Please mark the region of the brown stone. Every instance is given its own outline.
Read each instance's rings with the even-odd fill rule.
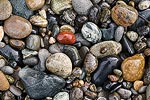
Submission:
[[[144,82],[142,81],[138,81],[138,80],[134,82],[134,86],[133,84],[135,90],[137,91],[143,86]]]
[[[131,57],[126,58],[123,62],[121,66],[121,67],[123,74],[123,79],[127,81],[133,82],[137,80],[140,80],[142,78],[144,71],[145,64],[145,60],[142,54],[137,54]]]
[[[24,18],[21,18],[23,17],[12,15],[14,16],[12,16],[4,22],[4,30],[6,34],[12,38],[21,39],[26,37],[30,34],[32,30],[32,26],[29,21]]]
[[[0,71],[0,90],[3,91],[8,90],[10,86],[8,81],[3,73],[3,72]]]
[[[25,43],[21,40],[11,39],[10,40],[9,42],[12,47],[16,48],[21,50],[22,49],[25,47]]]
[[[150,56],[150,48],[148,48],[144,50],[144,53],[146,56]]]
[[[134,21],[136,21],[138,17],[138,13],[136,9],[132,7],[127,5],[127,4],[122,1],[118,1],[116,5],[117,6],[115,6],[112,8],[111,13],[112,18],[116,24],[120,25],[125,27],[130,26],[134,23],[136,22]]]
[[[33,10],[37,10],[43,7],[45,3],[45,0],[26,0],[26,3],[29,9]]]

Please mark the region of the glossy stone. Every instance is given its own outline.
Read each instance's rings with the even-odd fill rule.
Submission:
[[[90,48],[90,52],[95,56],[99,58],[103,58],[103,57],[111,55],[115,55],[119,54],[122,50],[122,47],[120,43],[113,41],[105,41],[98,43],[94,45]]]
[[[3,72],[0,71],[0,81],[1,79],[0,84],[0,90],[3,91],[8,90],[10,86],[8,81],[3,73]]]
[[[136,9],[132,7],[127,5],[126,3],[122,1],[119,1],[115,4],[117,5],[113,7],[111,11],[111,14],[112,18],[116,24],[120,25],[125,27],[130,26],[134,23],[136,22],[134,21],[136,21],[138,17],[138,13]]]
[[[76,42],[76,38],[74,34],[71,32],[61,32],[57,35],[57,39],[59,43],[66,44],[74,44]]]
[[[32,30],[32,26],[29,21],[19,16],[14,15],[12,16],[4,22],[4,30],[6,34],[12,38],[21,39],[26,37],[30,34]]]
[[[21,40],[12,39],[11,38],[9,42],[11,46],[20,50],[21,50],[25,47],[25,43]]]
[[[104,83],[107,79],[108,74],[112,73],[113,69],[114,69],[120,66],[121,62],[120,58],[119,57],[111,56],[107,56],[109,57],[105,57],[100,60],[99,63],[98,67],[94,73],[92,79],[92,81],[95,85],[100,86],[104,84]]]
[[[145,64],[145,60],[142,54],[136,54],[136,55],[126,58],[122,63],[121,67],[123,74],[123,78],[124,80],[133,82],[137,80],[140,80],[142,78],[144,71]]]
[[[120,26],[116,28],[118,29],[115,30],[115,39],[118,43],[120,41],[124,33],[124,27]]]

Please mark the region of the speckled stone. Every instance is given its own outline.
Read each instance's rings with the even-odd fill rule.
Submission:
[[[3,73],[3,72],[0,71],[0,81],[1,79],[0,84],[0,90],[3,91],[8,90],[10,86],[8,81]]]
[[[138,7],[140,10],[144,10],[149,8],[150,6],[150,1],[148,0],[141,0],[138,5]]]
[[[120,41],[124,33],[124,27],[123,26],[119,26],[119,28],[118,26],[115,32],[115,39],[118,43]]]
[[[142,78],[144,71],[145,64],[145,60],[142,54],[136,54],[136,55],[126,58],[122,63],[121,67],[123,74],[123,78],[124,80],[133,82],[137,80],[140,80]]]
[[[149,84],[146,90],[146,99],[149,100],[150,98],[150,86]]]
[[[66,92],[60,92],[54,96],[53,100],[69,100],[69,94]]]
[[[137,91],[143,86],[144,82],[142,81],[135,81],[133,86],[136,91]]]
[[[1,42],[4,36],[4,31],[3,26],[0,26],[0,40]]]
[[[121,88],[117,91],[122,98],[126,99],[130,98],[130,97],[132,93],[131,91],[126,89]]]
[[[138,38],[138,33],[137,33],[133,31],[128,31],[126,34],[129,39],[133,42],[135,42]]]

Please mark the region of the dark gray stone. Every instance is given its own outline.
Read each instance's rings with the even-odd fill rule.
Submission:
[[[24,64],[26,65],[33,66],[37,64],[38,64],[38,58],[36,57],[27,57],[29,58],[25,58],[23,61]]]

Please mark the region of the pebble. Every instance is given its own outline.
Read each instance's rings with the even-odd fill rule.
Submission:
[[[150,98],[150,86],[149,84],[146,90],[146,100],[149,100]]]
[[[88,53],[85,58],[84,61],[83,67],[84,66],[87,73],[89,74],[93,72],[97,69],[98,65],[98,59],[90,53]]]
[[[140,80],[142,78],[144,71],[145,64],[145,60],[142,54],[136,54],[136,55],[126,58],[122,63],[121,67],[123,74],[123,79],[127,81],[133,82],[137,80]]]
[[[70,100],[82,100],[83,98],[83,92],[80,88],[76,88],[76,87],[72,89],[70,93]]]
[[[0,3],[0,20],[4,20],[10,17],[10,16],[12,12],[12,8],[11,3],[7,0],[1,0]]]
[[[6,74],[13,74],[14,70],[12,67],[8,66],[5,66],[1,68],[1,71]]]
[[[133,42],[135,42],[138,38],[138,34],[136,32],[132,31],[128,31],[126,34],[129,39]]]
[[[56,53],[51,55],[47,58],[46,63],[46,68],[51,72],[64,78],[66,78],[71,74],[72,70],[72,63],[70,59],[66,54],[62,53]],[[64,59],[66,60],[61,60]]]
[[[138,13],[136,9],[132,7],[127,5],[126,3],[122,1],[118,1],[114,7],[112,8],[111,12],[111,16],[115,23],[117,24],[125,27],[130,26],[135,23],[135,22],[138,18]]]
[[[143,93],[142,95],[140,94],[135,96],[134,95],[133,100],[146,100],[145,95]]]
[[[57,14],[61,14],[63,10],[67,9],[72,8],[71,1],[72,0],[51,0],[50,6],[53,11]]]
[[[10,38],[9,43],[10,45],[15,48],[20,50],[24,49],[25,45],[24,41],[21,40],[11,39]]]
[[[111,15],[111,11],[106,7],[107,8],[103,8],[100,16],[100,22],[103,23],[108,21]]]
[[[88,22],[84,24],[81,30],[83,37],[88,41],[92,43],[96,43],[100,41],[102,36],[101,30],[99,29],[97,25],[91,22]]]
[[[119,79],[119,77],[115,75],[108,75],[109,80],[112,82],[117,82]]]
[[[75,21],[75,25],[79,27],[77,28],[81,28],[83,25],[84,24],[88,21],[88,17],[84,15],[77,15]]]
[[[4,60],[2,56],[0,56],[0,69],[6,65],[6,62],[5,59]],[[1,57],[2,57],[2,58]]]
[[[135,81],[133,86],[136,91],[137,91],[143,86],[144,82],[142,81]]]
[[[119,54],[122,50],[122,45],[120,43],[113,41],[105,41],[98,43],[94,45],[90,48],[90,52],[95,56],[99,58],[103,58],[103,57],[111,55],[115,55]]]
[[[62,25],[60,28],[60,32],[70,32],[75,33],[75,31],[74,27],[73,27],[69,25]]]
[[[76,38],[75,35],[71,32],[61,32],[57,35],[57,39],[59,43],[64,44],[74,44],[76,42]]]
[[[122,84],[124,88],[129,89],[134,85],[130,82],[123,82]]]
[[[19,16],[14,15],[12,16],[4,22],[4,30],[6,34],[12,38],[21,39],[26,37],[30,34],[32,30],[32,26],[29,21]]]
[[[66,82],[65,81],[65,80],[57,76],[53,75],[47,75],[46,73],[39,71],[37,71],[27,67],[25,67],[19,71],[19,76],[21,79],[28,95],[32,98],[35,99],[40,99],[50,96],[50,97],[53,96],[59,92],[60,92],[60,90],[64,87]]]
[[[150,1],[148,0],[143,0],[145,1],[140,1],[138,5],[138,7],[140,10],[144,10],[149,8],[150,6]]]
[[[38,59],[37,57],[29,57],[24,59],[23,58],[23,63],[26,65],[32,66],[37,65],[39,60]]]
[[[0,40],[1,42],[4,36],[4,33],[3,26],[0,26]]]
[[[54,96],[53,100],[69,100],[69,94],[66,92],[60,92]]]
[[[149,34],[150,30],[150,27],[143,25],[145,26],[140,27],[137,29],[137,33],[141,36],[145,36]]]
[[[21,94],[21,90],[13,85],[11,85],[9,89],[13,94],[17,96],[21,96],[22,92]]]
[[[37,10],[43,7],[45,3],[45,0],[32,0],[34,1],[29,0],[25,0],[28,7],[30,9],[34,11],[35,10]]]
[[[16,81],[15,80],[12,76],[6,75],[5,75],[9,83],[12,84]]]
[[[43,17],[38,15],[35,15],[30,17],[30,21],[33,25],[41,27],[47,27],[48,23],[48,21],[44,18]]]
[[[37,51],[33,51],[28,49],[24,49],[22,50],[23,58],[23,59],[34,56],[35,56],[39,53]]]
[[[79,51],[79,53],[81,57],[81,59],[85,59],[86,55],[89,51],[89,48],[85,46],[82,46]]]
[[[149,48],[150,48],[150,38],[147,38],[147,39],[146,43]]]
[[[15,100],[15,96],[9,91],[6,91],[3,96],[2,99],[5,100]]]
[[[55,53],[59,53],[62,52],[63,48],[63,45],[58,43],[56,43],[49,46],[49,52],[53,54]]]
[[[35,50],[39,50],[40,48],[41,42],[40,44],[40,39],[41,39],[39,35],[29,35],[26,39],[26,46],[28,49]]]
[[[117,76],[121,76],[122,75],[122,71],[118,69],[114,69],[113,71],[115,75],[116,74]]]
[[[0,90],[3,91],[8,90],[10,86],[8,81],[3,73],[3,72],[0,71],[0,81],[1,79],[0,84]]]
[[[117,91],[122,98],[126,99],[130,98],[130,97],[132,93],[131,91],[126,89],[121,88]]]
[[[116,30],[115,31],[115,41],[119,42],[121,39],[123,35],[125,30],[123,26],[118,26]]]
[[[116,92],[113,93],[109,95],[109,100],[120,100],[121,99],[120,95]]]
[[[138,91],[140,94],[147,92],[146,91],[147,86],[142,86]]]
[[[78,14],[83,15],[87,15],[89,11],[89,10],[93,5],[91,1],[89,0],[72,0],[72,5],[74,9]]]

